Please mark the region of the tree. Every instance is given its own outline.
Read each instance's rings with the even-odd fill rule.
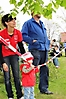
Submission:
[[[29,13],[30,15],[33,10],[35,14],[38,12],[44,16],[44,17],[49,19],[52,18],[52,12],[56,12],[56,9],[60,8],[58,7],[60,6],[65,8],[66,10],[66,0],[49,0],[51,1],[47,4],[49,5],[45,5],[44,3],[44,0],[11,0],[9,1],[11,5],[12,3],[14,5],[14,9],[11,10],[12,15],[15,16],[20,12],[23,12],[24,15],[27,11],[28,15]]]
[[[1,10],[1,6],[0,9],[0,29],[3,29],[4,27],[1,23],[1,18],[4,12]]]
[[[51,20],[45,19],[44,24],[45,22],[45,26],[47,30],[47,34],[49,39],[52,40],[53,38],[58,40],[59,41],[59,39],[58,39],[60,34],[59,29],[58,31],[59,26],[60,25],[54,22],[54,21],[50,19]]]
[[[62,13],[60,14],[55,15],[57,16],[58,21],[61,21],[57,23],[59,23],[59,28],[61,31],[59,32],[66,32],[66,10],[64,8],[60,7],[59,11]]]

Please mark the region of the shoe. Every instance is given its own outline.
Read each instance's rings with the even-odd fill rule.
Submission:
[[[14,99],[12,98],[7,98],[10,99]]]
[[[24,99],[24,97],[19,98],[22,99]]]
[[[47,91],[43,93],[47,94],[53,94],[53,92],[49,91]]]
[[[47,92],[41,92],[42,94],[46,94],[49,95],[54,93],[50,91],[49,91],[45,91]]]
[[[56,66],[57,70],[59,67],[60,66]]]

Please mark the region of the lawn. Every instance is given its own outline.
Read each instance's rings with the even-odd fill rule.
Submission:
[[[59,58],[60,66],[60,68],[56,69],[54,65],[51,63],[48,64],[49,69],[50,73],[49,80],[49,90],[53,92],[55,94],[51,95],[48,95],[42,94],[39,92],[38,85],[38,73],[37,76],[37,82],[35,86],[35,95],[36,99],[66,99],[66,57],[63,56]],[[0,99],[7,99],[5,88],[4,83],[3,74],[4,73],[0,72]],[[15,90],[14,83],[13,85],[13,89],[15,97],[14,99],[16,99]],[[13,84],[13,81],[12,82]]]

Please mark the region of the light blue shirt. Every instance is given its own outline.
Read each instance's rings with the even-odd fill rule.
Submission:
[[[63,47],[66,47],[66,41],[64,44],[63,42]]]

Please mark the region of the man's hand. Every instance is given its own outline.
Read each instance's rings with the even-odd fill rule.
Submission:
[[[37,41],[38,40],[33,40],[33,43]]]

